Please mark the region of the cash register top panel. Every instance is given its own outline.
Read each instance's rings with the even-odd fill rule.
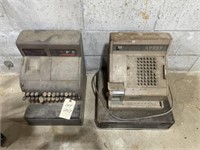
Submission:
[[[63,57],[74,56],[81,56],[83,52],[82,51],[82,46],[81,35],[80,31],[74,31],[76,30],[71,31],[65,30],[25,30],[20,33],[20,34],[16,42],[16,44],[22,55],[23,56],[59,56]]]
[[[52,44],[61,45],[59,44],[66,45],[79,45],[80,37],[81,36],[79,31],[75,31],[59,30],[25,30],[21,32],[20,35],[17,40],[17,44]]]
[[[135,45],[153,45],[161,45],[159,44],[167,45],[171,42],[172,38],[170,34],[166,33],[145,33],[144,31],[144,33],[122,32],[113,32],[115,33],[111,33],[110,37],[110,41],[114,44],[120,44],[120,43],[124,45],[130,44],[130,45],[134,44]]]

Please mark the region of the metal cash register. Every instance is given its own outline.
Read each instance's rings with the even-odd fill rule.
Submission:
[[[53,30],[26,30],[21,32],[16,42],[16,44],[23,57],[20,74],[20,84],[21,88],[24,93],[23,100],[30,102],[30,103],[25,112],[24,118],[29,124],[34,125],[80,125],[83,123],[84,111],[85,96],[86,82],[86,77],[84,57],[81,34],[79,31]],[[67,98],[77,101],[72,114],[70,120],[64,119],[59,117],[60,112],[64,101]]]
[[[103,128],[136,128],[134,129],[150,128],[165,129],[170,127],[174,122],[174,118],[172,112],[173,98],[167,80],[167,64],[166,57],[168,49],[172,39],[169,33],[136,33],[132,32],[126,33],[120,32],[110,33],[109,56],[107,67],[100,70],[93,78],[93,88],[96,95],[96,102],[95,121],[98,127]]]

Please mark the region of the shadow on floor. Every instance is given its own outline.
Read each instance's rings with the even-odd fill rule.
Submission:
[[[52,134],[54,134],[52,140],[47,143],[45,143],[38,148],[39,149],[54,149],[55,147],[55,145],[57,145],[57,149],[69,149],[73,147],[75,149],[83,149],[87,148],[96,149],[102,149],[101,140],[98,135],[94,128],[87,126],[89,127],[80,127],[82,126],[77,127],[76,131],[73,129],[72,131],[68,131],[70,130],[70,127],[65,126],[64,128],[63,126],[63,133],[53,133],[54,131],[52,131]],[[57,127],[53,127],[56,128],[53,130],[56,130]],[[54,147],[52,144],[50,143],[54,143]],[[90,123],[92,124],[92,120]]]
[[[31,126],[30,126],[25,122],[23,118],[9,118],[11,119],[2,120],[2,129],[1,127],[2,132],[6,137],[7,138],[5,144],[2,146],[7,147],[8,147],[14,143],[20,138],[23,137],[27,137],[31,136],[33,130]]]

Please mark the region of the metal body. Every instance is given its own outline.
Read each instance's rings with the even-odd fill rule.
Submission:
[[[110,41],[109,62],[109,79],[108,83],[109,97],[109,101],[108,105],[110,109],[117,109],[124,108],[122,109],[137,108],[145,108],[158,108],[162,109],[163,96],[168,96],[168,89],[166,73],[166,69],[167,65],[166,62],[166,58],[167,50],[170,44],[171,40],[171,36],[166,33],[111,33]]]
[[[172,39],[169,33],[125,33],[119,32],[110,34],[110,43],[108,67],[101,70],[98,73],[96,81],[97,82],[96,89],[97,89],[96,102],[95,121],[98,127],[103,128],[113,128],[140,129],[147,128],[168,129],[174,122],[174,118],[171,110],[173,98],[169,90],[167,79],[167,64],[166,59],[167,51]]]
[[[79,31],[54,31],[49,30],[43,31],[44,30],[32,31],[22,31],[19,36],[16,43],[18,48],[23,56],[21,67],[20,78],[20,85],[22,90],[25,94],[23,100],[27,100],[31,103],[28,107],[25,113],[25,118],[28,123],[35,125],[42,125],[57,124],[62,125],[66,124],[73,125],[79,125],[83,123],[84,105],[85,97],[86,77],[84,57],[81,34]],[[73,112],[71,120],[66,120],[58,117],[60,112],[65,98],[76,100],[76,105]]]

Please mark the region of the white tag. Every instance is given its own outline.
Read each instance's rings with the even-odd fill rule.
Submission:
[[[65,100],[62,107],[59,117],[62,118],[64,118],[70,120],[71,116],[75,106],[76,102],[76,101],[69,99],[65,99]]]

